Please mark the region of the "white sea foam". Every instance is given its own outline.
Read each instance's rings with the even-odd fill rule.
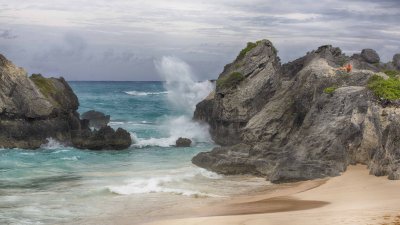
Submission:
[[[125,91],[126,94],[134,96],[141,96],[156,95],[161,95],[169,93],[167,91],[159,92],[148,92],[132,91]]]
[[[109,122],[110,127],[111,126],[116,125],[122,125],[125,123],[123,122],[116,121],[113,121]]]
[[[47,143],[40,146],[41,148],[48,149],[58,149],[66,147],[63,144],[52,138],[47,138]]]
[[[198,168],[196,168],[189,172],[174,174],[156,177],[146,178],[139,178],[135,179],[127,180],[127,184],[116,186],[108,186],[107,188],[110,192],[122,195],[140,194],[147,193],[171,193],[180,195],[191,196],[214,197],[222,197],[222,196],[209,193],[205,193],[197,190],[192,190],[184,188],[179,187],[183,182],[192,180],[197,176],[201,176],[205,178],[212,179],[218,179],[222,178],[222,176],[206,170]]]
[[[75,161],[79,160],[79,157],[77,156],[73,156],[71,157],[64,157],[60,159],[65,160]]]

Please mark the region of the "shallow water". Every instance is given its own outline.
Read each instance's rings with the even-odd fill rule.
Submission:
[[[65,146],[53,140],[38,150],[0,149],[0,224],[69,224],[90,221],[99,216],[113,215],[121,210],[127,210],[137,218],[133,223],[146,220],[157,215],[157,210],[179,204],[188,200],[199,201],[206,199],[222,198],[248,189],[266,185],[260,178],[226,177],[199,168],[191,164],[191,157],[202,151],[209,151],[213,146],[206,128],[190,121],[190,110],[183,110],[171,103],[169,96],[172,90],[166,90],[164,83],[158,82],[69,82],[80,100],[79,112],[95,109],[111,115],[111,126],[125,128],[130,132],[135,143],[129,149],[121,151],[96,151],[80,150]],[[171,146],[179,136],[192,138],[195,142],[191,148],[176,148]]]

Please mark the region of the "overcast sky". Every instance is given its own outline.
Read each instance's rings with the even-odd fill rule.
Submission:
[[[63,76],[68,80],[160,80],[153,62],[163,56],[175,56],[187,62],[199,78],[204,79],[216,78],[226,64],[232,61],[247,42],[266,38],[271,40],[277,48],[283,63],[292,60],[321,45],[330,44],[337,46],[350,55],[364,48],[372,48],[378,51],[383,61],[390,61],[394,53],[400,52],[400,0],[352,0],[328,0],[324,1],[306,0],[281,1],[271,0],[92,0],[0,0],[0,53],[31,73],[42,73],[47,76]]]

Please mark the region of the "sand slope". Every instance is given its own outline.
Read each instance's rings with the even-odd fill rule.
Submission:
[[[365,166],[349,166],[347,171],[341,176],[329,179],[300,182],[295,184],[289,184],[277,185],[260,193],[241,196],[215,205],[207,206],[193,212],[193,218],[159,221],[147,224],[158,225],[184,225],[205,224],[216,225],[221,224],[276,225],[288,225],[292,224],[301,225],[344,224],[354,225],[363,224],[400,224],[400,181],[391,181],[384,177],[376,177],[369,174]]]

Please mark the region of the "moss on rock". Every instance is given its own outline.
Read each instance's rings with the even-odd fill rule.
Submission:
[[[245,79],[245,78],[241,73],[237,72],[234,72],[230,74],[229,75],[218,79],[216,84],[218,88],[231,88],[237,86],[241,81]]]

